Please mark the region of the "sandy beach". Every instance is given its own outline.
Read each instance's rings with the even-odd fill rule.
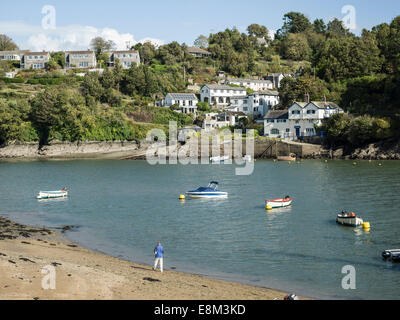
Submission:
[[[61,231],[25,226],[0,217],[0,300],[69,300],[73,299],[106,300],[112,299],[125,300],[206,300],[258,300],[283,299],[286,293],[269,289],[228,282],[185,273],[172,271],[156,272],[149,266],[141,265],[126,261],[86,249],[68,241]],[[55,289],[53,289],[49,271],[55,271]]]

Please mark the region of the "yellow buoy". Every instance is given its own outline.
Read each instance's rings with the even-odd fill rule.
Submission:
[[[353,165],[357,165],[357,163],[355,162],[353,162]]]
[[[185,195],[181,194],[179,197],[179,200],[185,200]]]
[[[327,161],[329,160],[325,160],[325,163],[329,162]]]
[[[364,222],[362,226],[363,226],[363,229],[370,229],[370,222]]]
[[[272,210],[272,206],[270,205],[266,205],[266,210]]]
[[[382,166],[382,163],[379,163],[379,166]]]

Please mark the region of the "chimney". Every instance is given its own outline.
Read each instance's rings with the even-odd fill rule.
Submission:
[[[310,100],[310,96],[309,93],[305,93],[304,99],[306,103],[307,103],[311,102],[308,100]]]

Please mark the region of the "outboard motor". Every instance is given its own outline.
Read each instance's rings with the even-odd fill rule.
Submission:
[[[391,252],[386,250],[382,252],[382,256],[384,260],[385,258],[385,260],[390,258],[391,256]]]
[[[286,296],[285,295],[284,300],[299,300],[298,296],[294,294],[290,294]]]

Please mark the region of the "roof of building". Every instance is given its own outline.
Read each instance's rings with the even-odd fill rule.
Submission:
[[[135,54],[139,52],[136,50],[123,50],[121,51],[111,51],[111,53],[135,53]]]
[[[267,114],[265,115],[264,119],[288,119],[288,110],[286,109],[284,110],[269,110]]]
[[[64,53],[69,54],[94,54],[94,51],[88,50],[84,51],[67,51]]]
[[[341,109],[338,105],[332,102],[318,101],[312,101],[309,103],[311,103],[317,106],[318,108],[323,109]]]
[[[25,54],[29,56],[36,55],[46,55],[50,53],[48,52],[42,51],[44,52],[28,52]]]
[[[309,103],[305,102],[302,102],[294,101],[292,105],[290,106],[293,106],[295,104],[299,105],[302,109],[303,108]]]
[[[256,93],[263,95],[275,96],[279,96],[279,92],[278,91],[270,90],[266,89],[268,90],[261,90],[257,92],[254,93],[258,94]]]
[[[224,90],[231,90],[242,91],[246,91],[246,88],[240,87],[236,87],[225,85],[209,84],[204,85],[211,89]]]
[[[206,54],[211,55],[213,54],[208,51],[204,49],[196,47],[188,47],[187,50],[190,53],[195,53]]]
[[[9,51],[5,50],[7,51],[0,51],[0,54],[14,54],[29,53],[29,50],[13,50]]]
[[[249,79],[241,78],[228,78],[227,81],[230,82],[246,82],[261,83],[265,83],[272,84],[272,81],[268,80]]]
[[[169,93],[166,95],[171,95],[174,100],[198,100],[195,94],[191,93]]]

